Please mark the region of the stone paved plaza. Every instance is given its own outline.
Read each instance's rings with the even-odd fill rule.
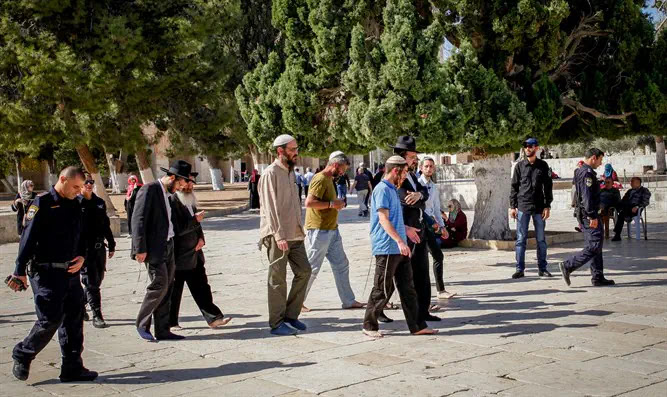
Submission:
[[[508,278],[513,270],[513,252],[454,249],[445,252],[446,283],[459,296],[445,303],[442,322],[430,324],[441,331],[437,336],[410,336],[400,310],[386,311],[396,322],[380,327],[388,333],[384,339],[371,341],[360,332],[363,310],[341,310],[330,268],[325,264],[306,304],[314,310],[301,317],[310,329],[295,337],[273,337],[268,334],[266,294],[267,259],[257,249],[259,215],[250,213],[205,220],[207,267],[216,302],[233,321],[222,330],[209,330],[186,290],[181,311],[184,341],[151,343],[140,341],[133,323],[146,285],[146,272],[129,258],[129,240],[121,236],[116,257],[110,260],[102,291],[104,314],[111,327],[99,331],[86,322],[84,365],[101,373],[95,383],[67,384],[59,383],[60,350],[54,339],[34,362],[28,382],[17,382],[11,374],[11,348],[27,334],[35,319],[31,292],[15,293],[0,287],[0,395],[13,396],[102,396],[111,394],[145,396],[280,396],[384,396],[393,395],[416,396],[667,396],[667,214],[650,213],[649,241],[626,240],[605,245],[605,265],[608,277],[616,280],[616,287],[592,288],[587,268],[574,274],[572,287],[568,289],[560,278],[537,279],[534,251],[528,251],[527,277],[516,282]],[[365,288],[370,257],[367,220],[356,217],[356,201],[341,214],[341,229],[351,266],[352,286],[359,300],[366,301],[371,285]],[[18,244],[0,245],[0,275],[11,273]],[[571,230],[575,224],[570,211],[557,211],[547,226],[548,230]],[[581,242],[549,249],[549,260],[554,264],[582,246]]]

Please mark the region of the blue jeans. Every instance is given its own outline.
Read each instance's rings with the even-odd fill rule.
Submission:
[[[532,218],[536,236],[537,244],[538,269],[544,272],[547,268],[547,244],[545,238],[545,227],[546,223],[542,218],[541,213],[531,214],[518,211],[517,218],[517,237],[515,249],[516,253],[516,271],[524,271],[525,267],[525,261],[526,243],[530,219]]]
[[[349,274],[349,262],[343,248],[342,238],[338,230],[308,229],[305,240],[307,257],[312,271],[306,291],[307,296],[321,268],[325,258],[328,260],[331,266],[336,286],[343,308],[350,307],[355,301],[355,296],[350,285]]]

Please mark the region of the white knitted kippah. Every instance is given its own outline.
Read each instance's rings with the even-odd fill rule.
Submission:
[[[273,147],[276,147],[285,145],[295,140],[295,138],[288,134],[284,134],[279,136],[273,141]]]

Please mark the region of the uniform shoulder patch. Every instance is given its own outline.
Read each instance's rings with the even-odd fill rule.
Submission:
[[[585,182],[587,187],[591,187],[593,183],[593,181],[592,177],[587,176],[585,179]]]
[[[39,207],[35,205],[31,205],[28,210],[26,214],[26,219],[29,221],[31,221],[35,216],[39,209]]]

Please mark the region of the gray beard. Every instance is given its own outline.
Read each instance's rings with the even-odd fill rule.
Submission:
[[[181,203],[194,209],[194,208],[198,207],[198,203],[196,197],[193,193],[187,193],[180,191],[176,191],[175,193],[178,199]]]

